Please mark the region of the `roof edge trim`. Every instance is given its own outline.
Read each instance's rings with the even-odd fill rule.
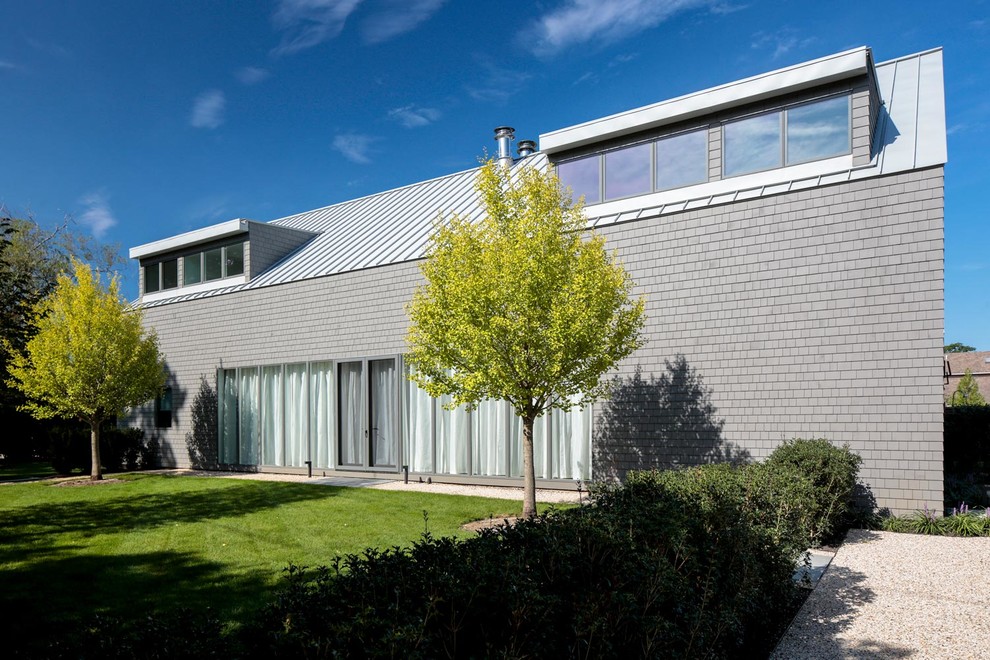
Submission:
[[[213,240],[248,232],[250,220],[239,218],[221,223],[130,248],[129,253],[129,258],[138,259],[168,252]]]

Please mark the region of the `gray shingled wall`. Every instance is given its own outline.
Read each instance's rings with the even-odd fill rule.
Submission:
[[[941,505],[943,266],[942,168],[823,187],[602,228],[647,299],[647,345],[623,365],[613,401],[596,408],[596,477],[621,476],[628,468],[675,465],[726,458],[762,458],[784,438],[821,437],[847,443],[865,459],[862,473],[881,505],[900,511]],[[175,411],[173,428],[153,431],[163,443],[163,459],[172,465],[189,465],[185,438],[192,432],[191,406],[203,375],[214,388],[216,368],[402,353],[407,322],[404,308],[419,277],[416,263],[406,263],[146,309],[146,322],[157,327],[171,373]]]
[[[624,365],[617,395],[599,411],[594,468],[596,477],[621,476],[627,469],[692,463],[720,458],[764,458],[783,438],[820,437],[849,445],[865,459],[862,474],[883,506],[902,511],[942,505],[943,176],[941,167],[877,179],[869,179],[604,228],[610,246],[617,249],[647,300],[647,345]]]

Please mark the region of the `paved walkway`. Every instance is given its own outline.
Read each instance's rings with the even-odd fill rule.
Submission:
[[[772,656],[781,659],[909,658],[914,659],[990,658],[990,538],[959,538],[851,530]]]
[[[305,475],[270,473],[232,472],[175,470],[164,470],[160,472],[219,478],[280,481],[347,487],[365,487],[386,490],[401,490],[484,497],[522,501],[522,488],[506,486],[479,486],[475,485],[421,482],[411,478],[408,484],[401,480],[338,476],[309,478]],[[587,496],[587,490],[582,493],[573,490],[537,489],[536,500],[541,503],[576,503]]]

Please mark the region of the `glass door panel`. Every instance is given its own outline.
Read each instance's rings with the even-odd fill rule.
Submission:
[[[370,449],[371,467],[394,467],[397,461],[396,384],[396,368],[394,359],[370,360],[369,365],[370,382],[369,387],[370,403],[369,407],[370,425]]]
[[[338,378],[339,448],[339,461],[341,465],[360,466],[364,464],[362,448],[365,443],[363,412],[364,408],[364,391],[362,384],[363,366],[362,362],[340,363]]]

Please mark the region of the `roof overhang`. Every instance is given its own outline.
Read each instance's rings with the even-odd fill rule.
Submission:
[[[720,86],[540,135],[540,151],[551,154],[597,142],[655,128],[778,96],[866,74],[873,63],[869,48],[865,46]]]
[[[157,241],[130,248],[128,256],[132,259],[141,259],[159,254],[175,251],[187,247],[212,241],[240,234],[248,233],[250,220],[239,218],[181,234]]]

